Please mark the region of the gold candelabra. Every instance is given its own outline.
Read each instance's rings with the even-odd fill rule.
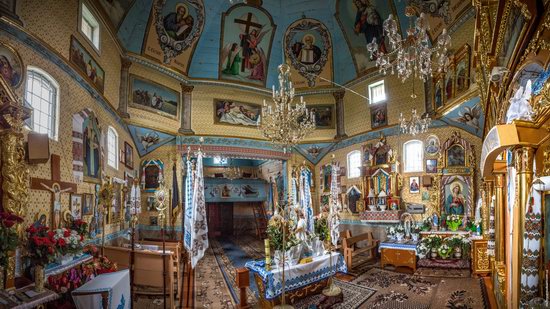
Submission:
[[[278,66],[279,76],[279,90],[276,90],[274,85],[272,96],[273,104],[267,104],[265,99],[263,102],[262,114],[259,120],[259,127],[262,131],[264,136],[273,142],[282,146],[284,153],[294,145],[311,133],[315,128],[315,115],[306,108],[306,103],[301,96],[299,103],[292,103],[295,95],[295,90],[290,79],[290,66],[286,64],[282,64]]]

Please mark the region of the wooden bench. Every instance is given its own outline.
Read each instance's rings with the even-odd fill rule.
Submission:
[[[178,297],[182,297],[179,294],[181,290],[181,284],[183,283],[182,276],[182,247],[181,242],[165,242],[165,250],[173,252],[174,272],[175,280],[176,280],[178,288]],[[159,250],[162,250],[162,242],[147,240],[143,240],[138,242],[139,244],[144,245],[152,245],[157,246]]]
[[[134,251],[134,283],[133,291],[135,294],[148,295],[162,295],[162,289],[165,285],[168,296],[168,308],[174,308],[174,274],[174,266],[173,253],[168,253],[164,255],[160,252],[140,250]],[[131,249],[119,247],[106,246],[104,249],[104,255],[108,257],[112,262],[116,262],[120,269],[127,269],[130,265],[130,259]],[[163,258],[165,261],[166,273],[168,274],[164,282]],[[138,289],[137,286],[147,287],[147,289]]]
[[[345,234],[350,235],[350,237],[344,238],[342,240],[344,254],[344,258],[349,271],[353,268],[353,257],[354,257],[360,254],[367,253],[369,254],[369,260],[376,258],[376,252],[378,245],[379,241],[374,239],[371,232],[366,233],[355,236],[351,236],[350,232],[346,230]],[[357,244],[364,241],[366,242],[366,246],[359,247]]]

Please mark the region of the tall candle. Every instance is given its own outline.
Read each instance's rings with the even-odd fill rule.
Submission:
[[[548,270],[545,270],[545,279],[546,283],[545,287],[546,291],[546,303],[548,304],[549,299],[548,282]]]
[[[266,265],[266,269],[269,269],[271,264],[270,251],[270,243],[269,239],[265,239],[264,241],[265,245],[265,253]]]

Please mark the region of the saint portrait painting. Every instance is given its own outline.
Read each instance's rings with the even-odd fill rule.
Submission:
[[[464,215],[465,211],[465,202],[466,200],[464,196],[464,184],[459,181],[455,181],[445,187],[445,213],[447,214]]]
[[[230,8],[227,12],[223,14],[222,25],[222,43],[220,52],[219,73],[220,79],[223,79],[264,86],[266,81],[268,63],[270,52],[272,39],[274,34],[275,26],[269,13],[260,7],[254,7],[241,4],[237,4]]]
[[[10,46],[4,43],[0,42],[0,73],[4,79],[10,86],[14,87],[18,87],[21,83],[22,79],[24,75],[24,69],[22,61],[20,57],[14,49]]]
[[[450,147],[449,147],[447,151],[447,165],[448,167],[459,166],[464,166],[465,164],[465,154],[464,149],[462,146],[458,145],[454,145]]]
[[[410,193],[419,193],[420,189],[419,178],[418,176],[413,176],[415,177],[410,177]]]
[[[149,20],[146,38],[142,51],[144,55],[162,63],[187,75],[189,63],[194,49],[202,32],[205,21],[205,8],[202,0],[155,0],[152,10],[151,18]]]
[[[257,126],[258,121],[261,113],[261,106],[256,104],[237,102],[229,100],[224,100],[214,99],[214,110],[215,114],[214,117],[215,123],[246,126]]]

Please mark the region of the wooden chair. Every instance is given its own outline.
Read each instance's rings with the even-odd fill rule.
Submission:
[[[368,261],[376,257],[376,250],[378,246],[379,240],[375,240],[371,232],[360,234],[360,235],[343,238],[342,242],[343,244],[344,256],[346,264],[350,271],[353,267],[353,257],[363,253],[368,253],[369,255]],[[364,241],[366,242],[366,246],[359,247],[357,244]]]

